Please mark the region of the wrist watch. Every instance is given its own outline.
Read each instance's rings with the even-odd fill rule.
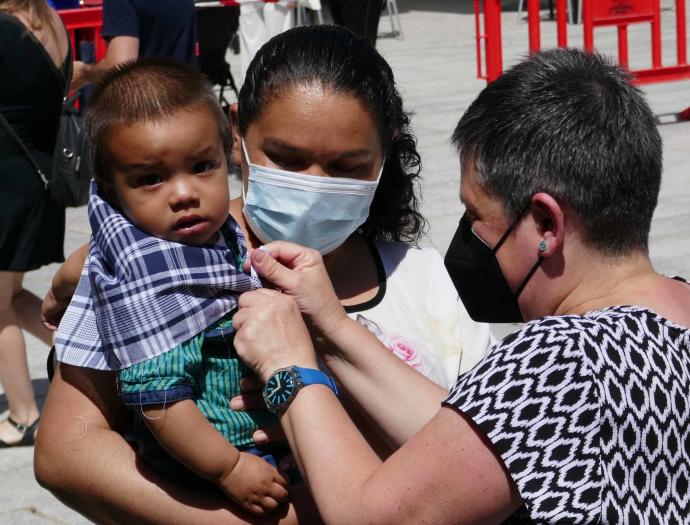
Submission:
[[[276,370],[270,377],[266,383],[263,392],[263,396],[267,407],[271,412],[278,413],[282,413],[289,405],[293,401],[297,394],[303,387],[314,384],[321,384],[329,387],[338,396],[338,390],[333,378],[321,371],[316,369],[306,368],[293,366]]]

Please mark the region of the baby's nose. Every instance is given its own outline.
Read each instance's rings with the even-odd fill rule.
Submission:
[[[198,201],[199,196],[195,186],[191,181],[183,180],[177,180],[179,181],[174,181],[172,191],[170,197],[170,202],[173,207],[179,206],[191,202]]]

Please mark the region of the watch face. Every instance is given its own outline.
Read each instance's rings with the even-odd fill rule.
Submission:
[[[287,403],[293,395],[296,386],[294,374],[288,370],[280,370],[275,373],[268,381],[265,387],[265,398],[268,403],[274,407],[280,407]]]

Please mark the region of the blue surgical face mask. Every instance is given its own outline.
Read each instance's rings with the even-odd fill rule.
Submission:
[[[264,243],[280,240],[289,241],[318,250],[322,254],[328,254],[338,247],[365,222],[384,166],[382,166],[376,181],[365,181],[354,179],[316,176],[270,168],[251,163],[243,139],[242,146],[249,168],[248,184],[246,194],[243,187],[244,207],[242,211],[247,222],[254,234]]]

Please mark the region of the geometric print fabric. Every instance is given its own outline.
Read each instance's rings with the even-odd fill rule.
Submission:
[[[673,324],[648,309],[637,307],[611,307],[581,316],[554,316],[531,321],[492,348],[480,364],[460,377],[444,403],[466,414],[483,430],[502,459],[521,495],[524,505],[507,523],[561,523],[690,524],[690,329]]]

